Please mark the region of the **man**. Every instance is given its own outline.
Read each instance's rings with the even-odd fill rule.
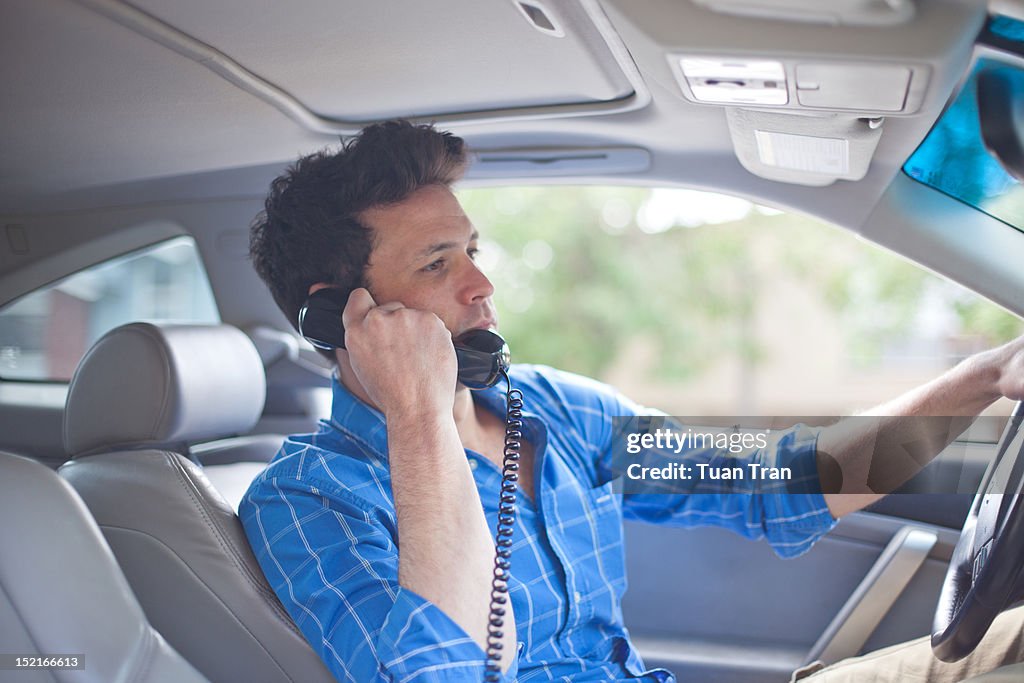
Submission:
[[[505,431],[502,387],[472,393],[457,382],[452,338],[470,329],[498,327],[490,282],[474,263],[479,236],[450,190],[467,162],[461,139],[428,127],[392,122],[369,127],[337,153],[321,152],[301,159],[272,185],[265,212],[252,227],[253,263],[292,322],[309,294],[333,286],[348,300],[343,315],[346,349],[327,354],[336,365],[332,414],[316,434],[293,436],[248,492],[239,511],[249,539],[269,581],[305,635],[340,681],[478,681],[483,675],[494,552],[494,536]],[[796,483],[783,491],[695,497],[684,490],[655,496],[613,496],[615,417],[641,415],[642,409],[607,386],[549,368],[512,366],[511,382],[524,393],[526,415],[509,595],[513,609],[504,616],[501,664],[505,680],[672,680],[665,670],[645,672],[622,624],[620,599],[625,586],[621,517],[679,525],[716,524],[769,542],[782,557],[801,554],[834,525],[835,519],[880,497],[865,482],[878,477],[868,456],[888,443],[923,442],[930,457],[939,452],[970,420],[932,432],[903,419],[881,420],[874,431],[844,423],[820,432],[795,427],[769,447],[745,454],[746,462],[791,468]],[[1024,397],[1024,343],[1018,341],[968,360],[935,381],[881,408],[880,415],[975,415],[1000,396]],[[869,680],[862,667],[822,675],[822,681]],[[681,456],[692,463],[721,461],[713,450],[696,449]],[[909,473],[904,466],[884,477],[892,486]]]

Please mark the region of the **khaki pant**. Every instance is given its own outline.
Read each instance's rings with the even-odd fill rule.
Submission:
[[[899,644],[858,657],[849,658],[827,667],[818,662],[799,669],[793,675],[791,682],[806,680],[810,683],[874,683],[921,682],[952,683],[991,671],[1001,666],[1024,661],[1024,605],[1003,612],[994,621],[983,640],[972,654],[955,663],[944,663],[933,656],[928,637]]]

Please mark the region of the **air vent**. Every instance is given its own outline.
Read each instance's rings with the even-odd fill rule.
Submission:
[[[513,0],[513,2],[530,24],[537,30],[547,35],[555,37],[564,37],[565,33],[553,19],[549,11],[545,9],[543,5],[532,0]]]
[[[479,178],[584,176],[642,172],[649,169],[651,163],[650,154],[647,149],[630,147],[613,147],[581,148],[529,148],[476,150],[466,177]]]

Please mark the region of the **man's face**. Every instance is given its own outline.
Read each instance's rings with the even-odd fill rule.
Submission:
[[[375,231],[375,244],[365,273],[369,289],[377,304],[398,301],[407,307],[430,311],[436,314],[455,337],[470,329],[482,327],[497,329],[497,317],[491,297],[495,289],[473,260],[477,250],[478,234],[451,191],[445,186],[428,186],[418,190],[402,203],[368,209],[361,216],[362,221]]]

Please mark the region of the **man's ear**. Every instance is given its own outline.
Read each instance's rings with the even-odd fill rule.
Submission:
[[[310,286],[307,293],[307,298],[313,294],[318,290],[329,288],[333,286],[323,282],[319,282]]]

